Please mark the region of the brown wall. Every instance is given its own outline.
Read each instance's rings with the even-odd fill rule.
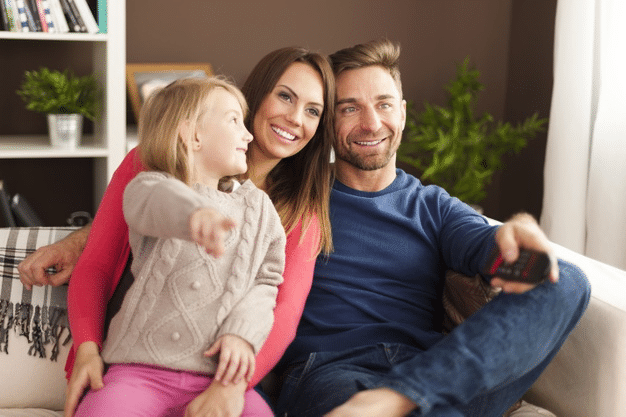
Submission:
[[[127,62],[210,62],[218,73],[231,75],[240,85],[254,64],[269,51],[287,45],[300,45],[325,53],[382,36],[399,41],[403,49],[401,63],[405,98],[420,104],[426,101],[443,105],[445,98],[444,85],[454,76],[456,64],[468,56],[481,73],[481,81],[487,86],[478,103],[479,112],[488,111],[498,119],[518,121],[538,110],[544,116],[548,115],[551,90],[552,58],[555,0],[320,0],[313,2],[274,0],[230,0],[226,2],[199,0],[178,0],[174,8],[170,0],[127,0]],[[502,220],[517,211],[526,210],[538,216],[540,212],[545,136],[537,138],[518,158],[506,158],[507,169],[494,179],[484,206],[488,215]],[[15,128],[23,133],[23,122],[18,129],[15,120],[27,120],[31,130],[45,132],[45,125],[41,117],[24,111],[23,106],[15,97],[8,98],[17,87],[21,74],[11,71],[13,60],[33,60],[33,67],[39,67],[39,61],[32,56],[44,56],[46,65],[62,68],[68,65],[89,71],[89,59],[79,50],[58,58],[46,56],[46,45],[30,44],[23,53],[14,44],[0,43],[0,72],[8,77],[9,82],[0,87],[0,133],[9,133]]]
[[[170,0],[135,0],[127,2],[127,62],[159,62],[209,61],[220,72],[233,76],[239,83],[243,82],[250,69],[267,52],[286,45],[300,45],[327,53],[357,43],[384,36],[401,42],[403,48],[402,59],[403,82],[406,96],[421,102],[425,99],[442,101],[444,97],[442,86],[454,73],[456,64],[469,54],[490,84],[490,89],[484,94],[482,105],[494,109],[496,116],[501,117],[504,112],[506,73],[508,61],[511,0],[395,0],[388,2],[377,0],[322,0],[315,2],[268,0],[264,1],[232,0],[225,2],[194,0],[178,0],[176,8],[172,8]],[[173,22],[180,22],[176,30],[167,29],[177,25]]]
[[[520,122],[533,112],[538,112],[540,117],[549,118],[553,79],[553,61],[554,25],[556,14],[556,0],[514,0],[513,4],[509,50],[508,75],[504,118],[511,122]],[[547,134],[547,129],[535,138],[518,156],[505,158],[506,168],[502,173],[489,201],[494,204],[494,212],[498,214],[497,218],[502,220],[514,213],[522,210],[527,211],[539,217],[541,212],[543,189],[543,171]]]

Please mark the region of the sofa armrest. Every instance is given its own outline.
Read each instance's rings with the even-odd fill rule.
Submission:
[[[626,407],[626,272],[573,251],[552,242],[557,257],[576,265],[586,274],[592,289],[589,305],[577,326],[568,338],[559,352],[525,397],[531,402],[549,409],[559,416],[576,417],[605,416],[622,416]],[[499,222],[488,218],[489,224],[499,224]]]
[[[615,416],[622,415],[626,409],[626,272],[554,244],[557,256],[574,264],[581,268],[587,276],[592,288],[591,298],[587,309],[578,325],[569,337],[558,354],[531,389],[527,396],[530,401],[548,408],[560,416],[577,417],[602,416]]]

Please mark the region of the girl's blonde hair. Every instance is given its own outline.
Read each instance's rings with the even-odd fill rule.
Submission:
[[[195,136],[198,123],[206,110],[206,100],[216,88],[223,88],[237,98],[241,106],[245,118],[248,108],[245,98],[239,89],[232,83],[223,77],[219,76],[208,77],[179,79],[160,89],[150,95],[142,106],[139,119],[138,130],[139,143],[138,148],[140,157],[146,169],[165,172],[184,182],[189,184],[191,172],[189,164],[189,156],[187,146],[181,135],[181,124],[188,122],[191,129],[191,134]]]

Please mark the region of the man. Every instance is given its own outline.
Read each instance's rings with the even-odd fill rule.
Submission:
[[[515,261],[522,247],[551,253],[549,242],[530,215],[518,215],[500,227],[491,227],[471,209],[436,186],[424,187],[418,180],[395,168],[395,159],[405,122],[406,104],[403,99],[398,65],[399,47],[384,39],[348,48],[331,55],[337,82],[335,162],[336,179],[331,196],[331,218],[335,251],[330,256],[318,258],[313,284],[297,334],[281,364],[287,371],[278,406],[278,415],[343,417],[446,416],[501,416],[530,386],[545,368],[580,318],[588,302],[590,290],[584,275],[572,266],[554,261],[548,282],[536,286],[492,278],[491,285],[504,289],[501,294],[445,337],[441,333],[443,275],[448,268],[474,276],[497,243],[507,262]]]

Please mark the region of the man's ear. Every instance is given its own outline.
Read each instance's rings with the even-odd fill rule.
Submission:
[[[406,118],[407,104],[406,100],[403,99],[402,102],[402,131],[403,131],[406,125]]]

